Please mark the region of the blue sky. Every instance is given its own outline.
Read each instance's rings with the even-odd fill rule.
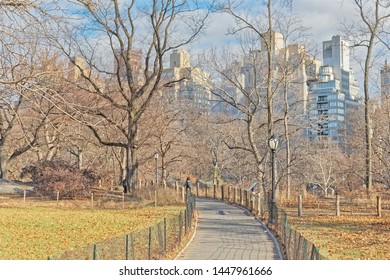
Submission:
[[[342,23],[351,21],[359,18],[357,11],[352,0],[293,0],[292,5],[292,13],[296,14],[301,19],[304,26],[310,28],[309,32],[311,33],[315,42],[318,46],[319,52],[322,48],[322,41],[331,40],[333,35],[343,35],[343,30]],[[189,48],[191,54],[195,57],[196,53],[212,47],[223,47],[226,43],[233,40],[230,36],[230,40],[226,35],[228,27],[234,24],[234,20],[227,14],[214,14],[210,19],[209,25],[202,37],[198,38]],[[355,73],[357,80],[361,81],[362,73],[361,69],[351,57],[351,65]],[[316,58],[322,61],[322,53],[320,52]],[[376,69],[372,75],[377,76],[380,70]],[[261,0],[256,2],[260,4]]]
[[[317,44],[322,44],[322,41],[330,40],[333,35],[341,34],[341,23],[346,20],[351,20],[356,13],[353,8],[352,0],[293,0],[292,7],[292,12],[298,16],[302,21],[304,26],[311,28],[310,32],[313,34]],[[196,49],[206,49],[215,46],[221,46],[230,39],[225,35],[228,27],[234,23],[231,17],[225,14],[214,14],[210,19],[209,25],[205,33],[191,48]]]

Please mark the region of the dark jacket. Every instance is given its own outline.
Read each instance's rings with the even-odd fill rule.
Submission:
[[[188,178],[185,183],[185,188],[187,189],[191,189],[191,182]]]

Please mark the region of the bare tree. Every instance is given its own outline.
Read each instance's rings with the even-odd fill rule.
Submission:
[[[308,162],[309,163],[308,170],[309,172],[307,173],[309,181],[317,183],[322,189],[325,194],[331,188],[336,191],[340,190],[343,180],[343,176],[345,170],[346,162],[345,154],[339,150],[336,146],[329,146],[324,149],[323,147],[311,153]]]
[[[214,93],[218,101],[228,103],[235,111],[236,115],[232,116],[232,125],[241,123],[244,128],[240,136],[227,139],[226,144],[232,149],[237,149],[244,153],[250,153],[253,157],[256,167],[257,179],[263,189],[263,193],[266,194],[266,187],[263,183],[265,179],[265,165],[268,153],[267,140],[272,133],[280,133],[276,125],[284,119],[275,113],[275,97],[279,94],[285,78],[278,70],[280,66],[278,60],[282,46],[279,45],[282,39],[274,28],[275,24],[275,10],[282,9],[290,5],[292,1],[266,1],[266,9],[262,6],[255,3],[249,8],[250,12],[243,12],[239,4],[230,0],[223,10],[235,19],[236,25],[230,28],[229,33],[239,39],[241,51],[236,53],[227,51],[223,52],[219,55],[215,53],[207,60],[213,63],[212,69],[220,76],[215,79],[219,82],[215,87]],[[243,57],[243,61],[238,61],[236,57]],[[251,16],[257,10],[256,17]],[[223,57],[222,61],[219,57]]]
[[[83,21],[79,24],[75,21],[60,24],[63,37],[55,38],[57,45],[75,66],[77,71],[86,83],[82,88],[83,93],[91,97],[85,105],[89,107],[78,107],[77,110],[83,115],[85,124],[91,130],[102,145],[125,148],[126,163],[125,190],[137,187],[139,166],[139,124],[140,120],[155,94],[163,87],[162,82],[164,60],[168,52],[194,41],[205,25],[205,21],[209,12],[205,9],[199,10],[196,1],[184,0],[173,1],[169,0],[153,0],[142,3],[134,0],[124,3],[118,0],[108,1],[91,1],[77,0],[71,2],[78,10],[77,14],[70,15],[65,13],[63,18],[68,19],[81,14]],[[81,57],[83,63],[79,63],[76,57]],[[168,81],[167,85],[176,81]],[[105,61],[99,61],[104,56]]]
[[[367,0],[354,0],[354,6],[356,7],[359,17],[360,18],[350,25],[345,26],[348,34],[355,47],[362,47],[364,50],[363,68],[364,78],[364,85],[365,127],[365,162],[366,167],[365,174],[365,182],[368,193],[372,188],[372,176],[373,172],[372,155],[373,151],[372,144],[372,132],[373,134],[371,115],[372,112],[370,98],[370,87],[371,71],[373,67],[373,60],[375,57],[375,52],[379,44],[381,43],[380,34],[388,28],[388,20],[390,16],[390,7],[388,1],[380,0],[371,1]]]
[[[44,81],[47,76],[53,74],[46,72],[45,66],[50,51],[48,47],[44,52],[40,49],[42,45],[36,27],[40,25],[35,16],[42,12],[37,1],[2,1],[0,5],[1,16],[0,21],[0,42],[1,46],[0,55],[0,167],[0,178],[6,178],[10,163],[23,154],[30,150],[37,142],[38,134],[53,106],[41,107],[39,103],[47,92]]]
[[[228,1],[228,3],[224,9],[225,12],[233,16],[237,23],[237,27],[233,27],[230,31],[231,34],[237,34],[240,32],[249,30],[256,38],[257,36],[258,43],[262,43],[265,49],[263,50],[266,56],[266,70],[264,75],[266,76],[264,83],[266,93],[267,115],[267,126],[268,136],[273,135],[273,129],[274,119],[273,112],[274,108],[273,103],[273,99],[279,87],[274,78],[274,59],[276,51],[275,49],[275,45],[274,14],[278,8],[282,9],[291,5],[292,0],[280,0],[278,1],[266,0],[266,13],[261,17],[253,17],[249,14],[253,12],[252,9],[246,14],[241,13],[239,9],[239,5],[233,1]],[[253,5],[251,8],[255,9],[257,8]]]
[[[311,73],[307,71],[312,65],[315,59],[316,52],[315,47],[311,42],[311,37],[308,33],[308,28],[304,27],[301,22],[295,15],[283,14],[279,12],[277,18],[275,25],[283,36],[284,40],[284,47],[279,58],[276,62],[278,65],[281,82],[281,93],[279,97],[275,102],[279,104],[284,103],[284,108],[280,110],[282,112],[275,112],[282,115],[283,120],[284,140],[285,148],[284,181],[286,189],[286,196],[290,199],[292,167],[295,156],[292,154],[302,141],[294,141],[290,141],[302,136],[307,124],[306,117],[309,99],[307,82],[310,78],[315,78],[315,73]],[[314,74],[314,77],[309,76]]]

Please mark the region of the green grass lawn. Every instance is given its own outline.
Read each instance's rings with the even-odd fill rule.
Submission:
[[[59,208],[39,207],[27,206],[29,207],[20,207],[0,208],[0,259],[5,260],[34,259],[32,260],[45,259],[49,256],[56,255],[71,249],[80,247],[118,235],[127,233],[135,229],[147,227],[167,217],[178,214],[183,208],[179,206],[153,207],[148,207],[136,209],[116,210],[63,209]]]

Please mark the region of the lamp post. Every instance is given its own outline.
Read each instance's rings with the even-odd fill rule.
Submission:
[[[154,157],[155,161],[155,172],[156,186],[158,186],[158,158],[159,156],[157,152]]]
[[[272,169],[271,167],[272,175],[272,180],[271,182],[272,186],[271,205],[270,214],[270,218],[269,220],[271,224],[275,224],[275,207],[276,203],[275,198],[275,172],[276,168],[275,163],[275,152],[278,147],[279,141],[273,134],[269,139],[268,141],[268,145],[271,150],[271,156]]]

